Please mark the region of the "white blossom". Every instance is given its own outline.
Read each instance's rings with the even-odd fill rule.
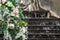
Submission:
[[[0,0],[0,3],[4,4],[6,1],[7,0]]]
[[[13,29],[14,29],[14,24],[10,23],[9,25],[8,23],[8,28]]]
[[[15,39],[17,39],[21,37],[22,35],[23,39],[24,40],[26,39],[26,35],[24,33],[28,32],[27,31],[27,27],[22,27],[21,29],[20,27],[20,32],[16,34],[18,35],[15,36]]]

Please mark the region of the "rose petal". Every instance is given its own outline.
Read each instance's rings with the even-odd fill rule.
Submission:
[[[18,8],[13,8],[13,12],[16,16],[18,13]]]

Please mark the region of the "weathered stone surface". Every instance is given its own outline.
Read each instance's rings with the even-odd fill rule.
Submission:
[[[60,0],[20,0],[20,6],[23,10],[28,11],[38,11],[39,10],[40,12],[41,8],[44,10],[49,10],[52,16],[54,16],[58,18],[60,18]]]
[[[58,16],[60,16],[60,0],[41,0],[41,5],[47,9],[49,9],[57,13]]]

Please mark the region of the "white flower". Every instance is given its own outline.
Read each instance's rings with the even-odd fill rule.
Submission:
[[[2,0],[2,4],[4,4],[6,1],[7,0]]]
[[[16,34],[15,39],[17,39],[23,35],[21,33],[17,33],[17,36]]]
[[[27,29],[24,27],[21,28],[23,33],[25,33]]]
[[[15,39],[17,39],[21,37],[22,35],[23,39],[23,40],[26,39],[26,35],[23,33],[27,32],[27,27],[22,27],[21,29],[20,27],[20,32],[16,34],[18,35],[15,36]]]
[[[8,24],[8,28],[13,29],[14,29],[14,24],[10,24],[12,23]]]
[[[24,40],[25,40],[26,36],[27,35],[22,35],[23,39]]]
[[[0,3],[4,4],[6,1],[7,0],[0,0]]]

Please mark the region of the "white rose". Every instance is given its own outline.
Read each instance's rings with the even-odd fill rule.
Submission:
[[[10,24],[12,23],[8,24],[8,28],[13,29],[14,29],[14,24]]]
[[[24,34],[27,30],[26,27],[22,27],[22,31]]]

